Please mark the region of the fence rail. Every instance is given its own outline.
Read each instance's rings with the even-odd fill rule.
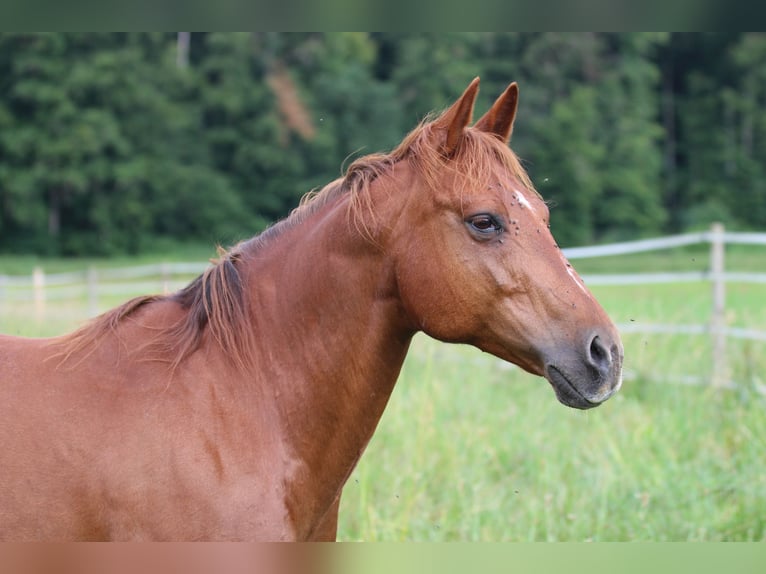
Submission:
[[[724,285],[728,283],[745,283],[766,284],[766,273],[750,272],[725,272],[724,267],[724,248],[726,244],[755,245],[766,245],[766,233],[736,232],[725,232],[721,224],[714,224],[709,231],[597,246],[569,248],[562,250],[568,259],[581,259],[630,254],[668,249],[702,243],[711,243],[711,252],[709,270],[705,271],[624,274],[606,274],[584,275],[583,279],[589,286],[604,286],[681,283],[707,281],[711,283],[719,298],[725,296]],[[682,325],[626,324],[621,326],[625,332],[692,334],[709,334],[716,323],[720,324],[719,330],[729,337],[750,339],[761,341],[766,340],[766,332],[749,329],[727,328],[722,320],[725,310],[724,300],[720,299],[711,311],[710,325]]]
[[[706,281],[711,283],[713,301],[708,324],[677,325],[649,324],[618,324],[622,333],[649,333],[697,335],[710,336],[712,343],[712,370],[711,383],[721,387],[731,387],[733,383],[729,379],[727,364],[726,343],[729,338],[756,341],[766,341],[766,332],[750,329],[727,327],[726,320],[725,286],[728,282],[766,284],[766,273],[752,272],[725,272],[725,246],[729,244],[750,245],[766,245],[766,233],[726,232],[722,224],[714,223],[709,231],[598,246],[565,249],[564,253],[569,259],[588,258],[621,255],[668,249],[703,243],[710,243],[710,259],[708,271],[694,272],[673,272],[611,275],[607,274],[586,276],[582,278],[590,285],[633,285],[679,283]],[[759,392],[766,395],[766,386],[762,385],[756,387]],[[684,376],[684,383],[700,378]]]
[[[726,232],[721,224],[714,224],[709,231],[598,246],[569,248],[562,251],[570,259],[579,259],[632,254],[682,247],[702,243],[710,244],[710,259],[707,271],[584,275],[583,278],[589,286],[617,286],[704,282],[711,284],[713,302],[708,323],[687,325],[669,324],[626,323],[617,325],[623,333],[669,334],[710,337],[712,344],[712,384],[724,387],[730,386],[727,373],[726,341],[732,339],[766,342],[766,332],[754,329],[730,327],[726,324],[726,310],[725,289],[727,282],[766,284],[766,273],[725,271],[725,245],[730,244],[766,246],[766,233]],[[33,303],[34,317],[39,321],[44,320],[49,309],[48,302],[75,301],[85,302],[89,317],[103,310],[99,305],[110,298],[126,297],[155,292],[167,292],[182,287],[193,277],[203,272],[210,264],[193,262],[144,265],[124,268],[104,269],[89,268],[82,271],[46,274],[39,266],[30,276],[13,276],[0,274],[0,312],[9,305],[22,302]],[[695,378],[683,376],[685,384]]]
[[[562,250],[569,259],[586,258],[631,254],[668,249],[703,243],[716,243],[721,242],[728,244],[766,245],[766,233],[736,232],[724,232],[722,225],[719,229],[716,223],[710,231],[692,233],[656,238],[596,246],[567,248]]]
[[[35,268],[31,276],[13,276],[0,274],[0,309],[5,305],[17,302],[30,302],[34,304],[34,315],[36,320],[44,320],[48,311],[48,302],[76,301],[83,300],[87,302],[87,314],[92,317],[101,311],[99,304],[104,298],[117,297],[125,297],[154,292],[167,292],[181,286],[191,278],[203,272],[210,264],[191,262],[163,263],[111,269],[97,269],[93,267],[79,271],[59,273],[45,273],[41,267]]]

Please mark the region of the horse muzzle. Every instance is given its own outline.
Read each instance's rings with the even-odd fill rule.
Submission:
[[[622,383],[622,373],[623,351],[619,340],[613,342],[607,337],[592,335],[582,349],[572,351],[551,353],[545,362],[544,376],[551,384],[559,401],[566,406],[579,409],[588,409],[600,405],[618,391]]]

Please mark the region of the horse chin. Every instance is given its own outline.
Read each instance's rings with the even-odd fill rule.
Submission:
[[[595,402],[586,398],[577,388],[563,372],[553,365],[548,365],[545,371],[545,377],[549,382],[553,388],[557,398],[564,405],[575,409],[586,410],[600,405],[604,400]]]

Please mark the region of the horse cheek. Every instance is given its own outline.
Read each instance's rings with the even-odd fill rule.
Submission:
[[[432,337],[445,342],[465,342],[470,339],[475,328],[477,314],[473,304],[474,299],[466,291],[469,283],[465,277],[465,269],[446,258],[431,256],[427,258],[418,256],[415,250],[408,252],[407,264],[397,269],[397,280],[402,303],[416,330],[420,330]]]

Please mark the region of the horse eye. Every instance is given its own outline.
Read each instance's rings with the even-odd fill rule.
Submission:
[[[490,217],[484,217],[482,218],[478,218],[473,221],[473,226],[482,231],[486,230],[491,229],[495,226],[494,225]]]
[[[472,229],[484,235],[497,233],[501,231],[502,227],[498,223],[495,218],[490,215],[484,214],[474,216],[468,219],[467,222]]]

